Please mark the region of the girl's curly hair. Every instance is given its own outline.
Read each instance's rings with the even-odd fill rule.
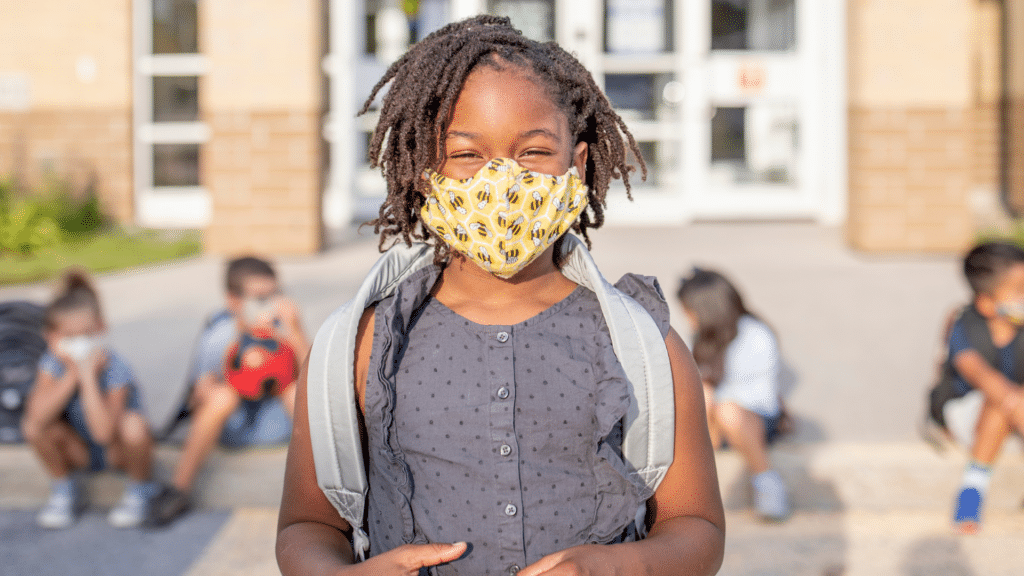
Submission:
[[[482,15],[444,26],[410,48],[400,59],[393,63],[375,86],[358,114],[367,113],[378,93],[390,83],[368,151],[371,167],[381,167],[386,180],[388,193],[376,219],[368,222],[380,236],[380,249],[394,236],[409,244],[414,240],[428,240],[434,233],[423,225],[419,215],[430,185],[421,177],[425,169],[438,167],[444,153],[442,145],[455,103],[467,77],[480,64],[502,69],[499,60],[526,68],[545,87],[547,95],[565,113],[576,142],[587,142],[589,149],[585,179],[589,189],[589,204],[572,228],[590,245],[587,230],[603,225],[606,192],[613,177],[622,179],[631,200],[629,174],[634,168],[627,159],[627,146],[640,165],[644,179],[648,172],[635,140],[583,64],[553,42],[541,43],[524,37],[506,18]],[[434,241],[436,263],[447,261],[448,247],[443,241]]]

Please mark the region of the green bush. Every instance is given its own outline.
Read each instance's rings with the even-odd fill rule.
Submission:
[[[30,256],[42,248],[69,241],[78,241],[91,236],[109,226],[110,222],[102,213],[95,193],[91,188],[77,198],[72,192],[71,186],[66,182],[53,178],[36,190],[20,190],[12,179],[0,180],[0,257],[7,255]]]

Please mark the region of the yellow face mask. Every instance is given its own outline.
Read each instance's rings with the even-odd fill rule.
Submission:
[[[571,227],[588,202],[588,189],[574,167],[559,177],[532,172],[509,158],[492,159],[472,177],[464,180],[451,179],[433,171],[426,171],[432,190],[421,212],[422,220],[453,249],[465,255],[487,271],[502,278],[509,278],[525,267]]]

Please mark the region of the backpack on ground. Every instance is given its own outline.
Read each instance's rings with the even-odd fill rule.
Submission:
[[[19,443],[24,441],[21,429],[21,420],[28,395],[35,381],[39,359],[47,347],[43,334],[44,307],[25,301],[0,303],[0,443]]]

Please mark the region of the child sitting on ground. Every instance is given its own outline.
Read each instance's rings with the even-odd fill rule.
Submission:
[[[777,471],[771,468],[767,446],[779,433],[784,413],[780,396],[781,357],[775,334],[765,323],[748,311],[737,289],[722,274],[710,270],[694,269],[693,273],[681,282],[677,296],[692,327],[693,339],[693,354],[703,381],[708,425],[713,445],[717,447],[724,441],[738,451],[752,475],[756,511],[763,519],[777,521],[785,520],[790,512],[786,487]]]
[[[268,261],[250,256],[229,261],[226,272],[226,308],[214,315],[201,335],[188,377],[191,388],[180,418],[191,415],[191,423],[170,485],[164,486],[153,502],[150,523],[158,526],[167,524],[188,511],[192,505],[191,493],[196,476],[218,439],[222,445],[234,448],[286,442],[291,432],[291,416],[294,409],[294,373],[276,374],[261,366],[261,359],[291,355],[291,366],[306,356],[308,344],[296,303],[282,295],[275,271]],[[247,364],[253,364],[253,370],[245,370]]]
[[[529,41],[503,18],[481,16],[446,26],[415,45],[389,69],[370,97],[390,82],[370,148],[371,161],[382,165],[389,192],[375,225],[382,246],[394,242],[359,292],[367,297],[341,307],[317,335],[305,374],[298,380],[295,425],[287,462],[277,544],[278,562],[284,575],[370,574],[507,575],[586,574],[711,575],[722,564],[724,519],[698,375],[682,339],[668,325],[668,307],[654,279],[627,274],[614,287],[600,276],[586,249],[587,230],[601,225],[610,179],[629,176],[628,152],[640,159],[640,150],[587,70],[557,44]],[[665,400],[654,407],[634,393],[636,366],[646,350],[653,357],[646,391]],[[365,452],[367,491],[349,489],[345,479]],[[651,467],[627,456],[637,447],[668,454]],[[652,419],[643,434],[649,441],[633,444],[637,407]],[[614,336],[641,324],[644,342]],[[327,424],[343,414],[352,426],[339,430]],[[332,410],[332,400],[346,394],[354,399]],[[340,489],[329,488],[336,473],[343,477]]]
[[[40,359],[37,380],[29,396],[22,422],[24,436],[52,479],[51,496],[36,517],[37,523],[44,528],[66,528],[73,524],[84,506],[77,472],[98,471],[110,466],[127,472],[129,479],[121,501],[107,515],[109,523],[116,527],[135,527],[145,520],[148,503],[158,486],[151,481],[152,439],[142,408],[140,393],[130,366],[105,343],[106,328],[98,296],[84,273],[68,271],[63,278],[63,288],[45,310],[44,329],[48,349]]]
[[[964,275],[974,295],[972,303],[965,308],[954,323],[950,334],[945,375],[947,394],[933,393],[931,415],[939,424],[946,425],[953,436],[970,448],[971,461],[966,467],[956,499],[953,520],[955,528],[962,533],[976,533],[981,527],[981,509],[991,476],[991,467],[1004,441],[1012,431],[1024,432],[1024,392],[1021,385],[1024,375],[1024,334],[1021,329],[1024,319],[1024,250],[1007,242],[985,242],[970,250],[964,260]]]

